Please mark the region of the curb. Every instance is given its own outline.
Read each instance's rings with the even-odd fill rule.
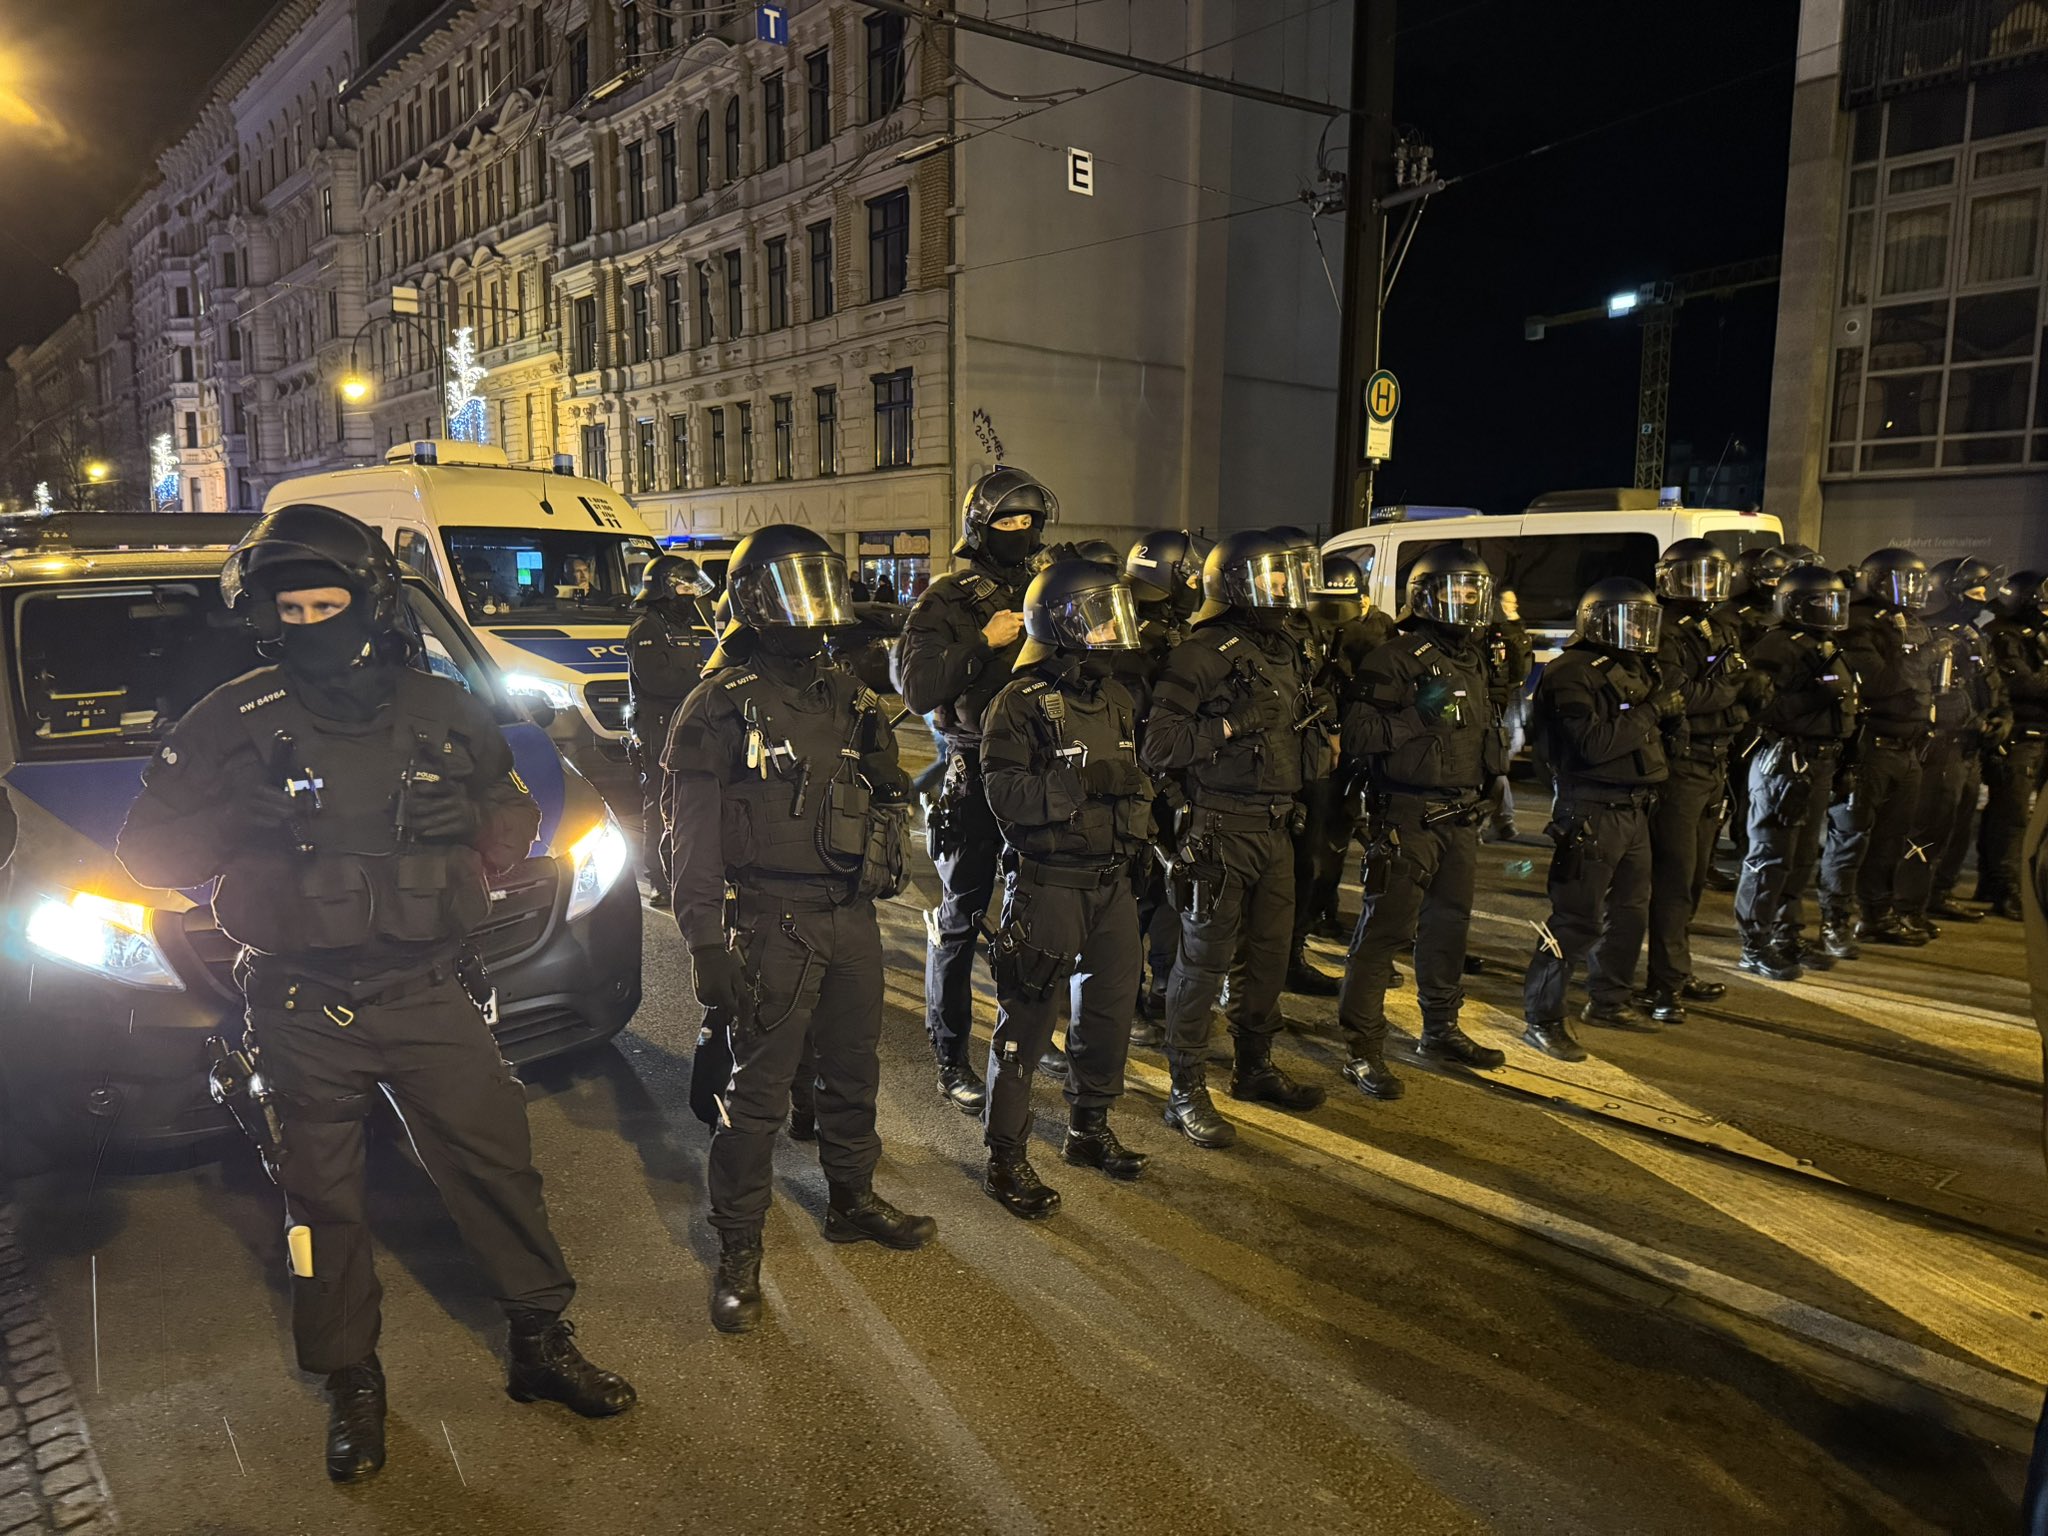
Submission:
[[[31,1282],[28,1263],[17,1242],[14,1206],[0,1195],[0,1536],[104,1536],[119,1529],[118,1518],[58,1343],[56,1331]]]

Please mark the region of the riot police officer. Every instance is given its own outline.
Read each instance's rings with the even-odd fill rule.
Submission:
[[[1533,644],[1519,613],[1518,593],[1510,586],[1499,586],[1494,593],[1494,617],[1485,634],[1488,668],[1489,697],[1511,761],[1516,751],[1526,715],[1526,687],[1533,668]],[[1490,787],[1492,806],[1487,823],[1482,828],[1482,837],[1495,841],[1511,841],[1516,837],[1515,810],[1510,774],[1504,769]]]
[[[1052,1039],[1064,986],[1072,977],[1072,1021],[1067,1037],[1069,1122],[1062,1157],[1124,1180],[1140,1176],[1147,1158],[1123,1147],[1108,1123],[1108,1110],[1120,1095],[1141,958],[1133,875],[1151,864],[1153,782],[1137,763],[1136,708],[1112,673],[1110,653],[1138,648],[1136,606],[1117,572],[1085,559],[1066,559],[1050,565],[1030,583],[1025,600],[1026,640],[1015,678],[984,715],[982,754],[989,804],[1003,832],[1005,896],[991,955],[999,1008],[986,1076],[987,1193],[1015,1215],[1034,1220],[1056,1211],[1060,1195],[1041,1181],[1027,1159],[1032,1071]]]
[[[873,1241],[900,1250],[920,1248],[937,1232],[930,1217],[906,1215],[874,1192],[871,1182],[881,1149],[875,1126],[884,964],[874,903],[904,885],[907,788],[889,722],[876,696],[823,653],[827,631],[852,622],[845,563],[820,535],[778,523],[754,531],[735,549],[726,575],[738,632],[721,642],[731,661],[696,687],[674,718],[665,761],[670,781],[666,813],[674,862],[676,920],[691,951],[699,1001],[731,1018],[732,1075],[713,1134],[707,1170],[710,1217],[722,1249],[711,1292],[711,1319],[722,1332],[748,1332],[760,1321],[762,1230],[770,1199],[773,1145],[808,1044],[815,1059],[815,1127],[830,1194],[824,1235],[833,1242]]]
[[[982,712],[1010,678],[1022,640],[1021,600],[1047,525],[1057,518],[1058,502],[1049,489],[1021,469],[999,468],[976,479],[963,498],[963,534],[954,552],[966,564],[932,582],[909,614],[895,658],[897,686],[909,709],[926,716],[950,749],[943,782],[928,817],[928,841],[942,888],[941,905],[927,915],[926,1027],[937,1061],[939,1091],[965,1113],[981,1113],[984,1089],[968,1063],[972,1021],[972,974],[975,944],[994,890],[1001,839],[983,792],[979,748]]]
[[[1138,648],[1108,652],[1115,677],[1129,693],[1141,723],[1149,709],[1152,689],[1170,653],[1189,633],[1189,623],[1200,604],[1202,556],[1187,530],[1168,529],[1151,531],[1130,546],[1122,569],[1133,594],[1140,624]],[[1153,858],[1137,881],[1139,928],[1146,941],[1148,976],[1130,1036],[1133,1045],[1156,1047],[1162,1043],[1166,992],[1179,942],[1180,916],[1170,901],[1165,858]],[[1185,800],[1173,775],[1158,780],[1154,808],[1155,835],[1171,829]]]
[[[1471,1040],[1458,1025],[1477,864],[1478,825],[1491,808],[1486,794],[1506,766],[1506,743],[1491,703],[1485,630],[1492,617],[1493,576],[1485,561],[1467,547],[1444,543],[1427,550],[1411,567],[1406,591],[1407,613],[1394,637],[1364,658],[1342,710],[1345,769],[1362,773],[1369,811],[1363,907],[1344,975],[1338,1015],[1352,1057],[1344,1074],[1369,1097],[1398,1099],[1404,1088],[1385,1062],[1385,994],[1395,952],[1411,945],[1422,1021],[1421,1052],[1482,1069],[1502,1066],[1505,1054]]]
[[[1659,646],[1664,615],[1649,587],[1630,577],[1609,577],[1591,585],[1578,604],[1576,633],[1540,678],[1532,703],[1532,731],[1556,781],[1556,800],[1549,832],[1556,845],[1547,880],[1552,910],[1525,975],[1525,1041],[1561,1061],[1582,1061],[1587,1054],[1565,1021],[1566,989],[1580,957],[1587,959],[1589,1001],[1582,1016],[1589,1022],[1628,1026],[1629,977],[1647,925],[1651,887],[1650,814],[1658,787],[1668,778],[1667,731],[1683,729],[1683,696],[1660,680],[1653,658]]]
[[[698,681],[706,641],[711,638],[710,620],[702,601],[714,588],[693,559],[665,553],[648,562],[634,603],[645,610],[629,630],[626,641],[631,712],[630,747],[643,796],[642,873],[653,891],[650,905],[666,909],[670,901],[667,852],[662,840],[662,771],[659,763],[673,713]]]
[[[1978,884],[1974,900],[1988,905],[1993,916],[2021,921],[2019,848],[2028,819],[2031,796],[2041,774],[2044,752],[2048,750],[2048,619],[2044,619],[2042,572],[2018,571],[1997,585],[1993,603],[1995,615],[1986,630],[1993,660],[2004,681],[2014,717],[2009,745],[1986,752],[1982,768],[1988,795],[1978,837]]]
[[[1304,1111],[1322,1103],[1322,1089],[1297,1083],[1270,1058],[1292,927],[1294,871],[1290,824],[1305,772],[1328,771],[1327,744],[1316,724],[1331,705],[1312,698],[1306,664],[1287,620],[1305,601],[1308,574],[1281,537],[1253,529],[1224,536],[1209,552],[1203,570],[1204,607],[1190,636],[1169,655],[1143,728],[1141,759],[1156,776],[1176,775],[1188,802],[1176,831],[1175,902],[1182,915],[1181,951],[1168,989],[1166,1031],[1172,1085],[1165,1121],[1203,1148],[1228,1146],[1236,1130],[1216,1111],[1208,1091],[1205,1065],[1212,1012],[1228,975],[1230,1028],[1235,1044],[1232,1096]]]
[[[1931,634],[1918,615],[1928,596],[1929,571],[1918,555],[1899,547],[1874,551],[1859,565],[1857,590],[1842,643],[1857,677],[1864,722],[1847,775],[1838,774],[1823,852],[1820,879],[1823,947],[1836,959],[1857,958],[1859,936],[1890,944],[1916,946],[1927,943],[1927,934],[1900,921],[1895,887],[1920,798],[1921,756],[1936,718]]]
[[[1121,568],[1124,558],[1108,540],[1099,537],[1080,541],[1074,546],[1072,558],[1078,558],[1115,572]]]
[[[1760,697],[1754,743],[1745,761],[1749,776],[1747,848],[1734,906],[1741,942],[1740,969],[1773,980],[1798,980],[1806,969],[1825,970],[1836,964],[1825,948],[1807,946],[1801,938],[1802,899],[1815,871],[1838,768],[1859,724],[1858,677],[1837,642],[1848,623],[1849,592],[1835,572],[1817,564],[1788,570],[1778,582],[1774,602],[1777,624],[1761,632],[1751,662],[1769,685]]]
[[[1955,903],[1952,895],[1981,783],[1981,758],[1987,746],[2010,735],[2010,715],[2001,675],[1991,663],[1988,646],[1976,622],[1999,575],[1981,559],[1957,557],[1936,564],[1930,574],[1930,595],[1923,613],[1933,637],[1936,711],[1935,728],[1923,755],[1921,793],[1898,883],[1898,904],[1902,922],[1932,937],[1939,936],[1932,917],[1968,924],[1983,921],[1983,914]]]
[[[364,1122],[384,1091],[510,1321],[511,1395],[560,1401],[586,1417],[616,1414],[633,1405],[633,1388],[580,1355],[563,1312],[576,1289],[546,1219],[520,1090],[468,988],[479,981],[463,942],[489,911],[491,878],[527,856],[540,821],[490,709],[458,684],[415,665],[420,653],[395,560],[372,529],[328,507],[293,503],[263,516],[225,561],[222,592],[281,660],[213,690],[182,718],[151,762],[117,845],[122,862],[142,885],[191,890],[216,880],[214,911],[222,930],[243,947],[235,971],[246,997],[249,1052],[275,1095],[283,1130],[276,1175],[286,1197],[294,1335],[300,1368],[326,1376],[331,1405],[326,1448],[328,1476],[343,1483],[375,1474],[385,1462],[385,1385],[377,1350],[381,1320],[364,1199]]]
[[[1735,650],[1745,657],[1752,655],[1764,632],[1776,622],[1774,596],[1778,582],[1797,562],[1792,549],[1781,546],[1759,546],[1742,550],[1734,559],[1731,596],[1717,617],[1733,626]],[[1748,754],[1755,735],[1748,725],[1738,727],[1730,740],[1727,829],[1739,874],[1746,851],[1748,812]],[[1749,676],[1751,687],[1743,702],[1753,715],[1760,701],[1755,691],[1766,685],[1762,675],[1752,669]],[[1734,884],[1710,865],[1707,884],[1714,889],[1730,889]]]
[[[1726,994],[1725,984],[1698,979],[1693,972],[1688,930],[1705,885],[1723,815],[1732,736],[1746,723],[1747,664],[1736,642],[1736,626],[1716,612],[1729,598],[1732,570],[1727,555],[1705,538],[1679,539],[1663,552],[1655,573],[1658,598],[1665,612],[1658,658],[1660,674],[1683,694],[1685,721],[1682,746],[1669,754],[1669,775],[1659,791],[1650,826],[1652,870],[1645,1007],[1660,1024],[1682,1022],[1687,1001],[1711,1002]]]

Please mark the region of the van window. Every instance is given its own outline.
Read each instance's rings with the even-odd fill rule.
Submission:
[[[462,602],[471,621],[492,624],[529,622],[627,623],[641,570],[660,551],[651,538],[591,529],[583,532],[568,528],[448,527],[443,535]]]
[[[1703,535],[1732,560],[1745,550],[1773,548],[1785,542],[1781,533],[1763,526],[1745,525],[1712,529]]]
[[[1532,534],[1461,541],[1481,554],[1495,574],[1497,585],[1516,591],[1522,621],[1531,627],[1568,628],[1574,625],[1579,598],[1593,582],[1609,576],[1629,576],[1651,585],[1660,548],[1655,534],[1616,531],[1573,534]],[[1395,592],[1398,601],[1404,603],[1407,574],[1417,558],[1444,538],[1404,539],[1400,545]]]
[[[438,562],[430,537],[420,530],[408,527],[402,527],[397,530],[393,542],[394,553],[399,561],[410,568],[438,590],[444,590]]]

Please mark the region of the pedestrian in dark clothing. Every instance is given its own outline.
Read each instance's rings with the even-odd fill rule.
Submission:
[[[1993,604],[1995,615],[1986,630],[1993,660],[2004,680],[2013,713],[2013,732],[2007,747],[1987,751],[1982,766],[1988,797],[1978,836],[1978,884],[1974,899],[1989,906],[1993,917],[2020,920],[2021,834],[2027,826],[2030,802],[2048,756],[2048,624],[2043,607],[2044,578],[2041,572],[2023,570],[1998,583]]]
[[[1525,625],[1520,621],[1518,595],[1511,586],[1496,590],[1494,619],[1487,634],[1489,698],[1506,743],[1509,764],[1520,747],[1528,703],[1526,687],[1533,668],[1533,646]],[[1483,833],[1488,840],[1509,841],[1517,836],[1514,800],[1509,769],[1503,768],[1492,784],[1490,794],[1492,809]]]

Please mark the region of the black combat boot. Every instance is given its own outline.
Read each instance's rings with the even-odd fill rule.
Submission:
[[[1894,909],[1868,916],[1862,924],[1862,937],[1876,943],[1900,947],[1922,947],[1930,940]]]
[[[1070,1111],[1070,1121],[1062,1149],[1063,1159],[1071,1165],[1095,1168],[1118,1180],[1135,1180],[1143,1174],[1149,1162],[1148,1156],[1123,1146],[1108,1123],[1107,1107],[1076,1107]]]
[[[1241,1034],[1236,1036],[1236,1055],[1229,1091],[1232,1098],[1246,1102],[1261,1102],[1294,1112],[1311,1111],[1325,1101],[1325,1091],[1321,1086],[1299,1083],[1270,1060],[1270,1041],[1262,1037]]]
[[[1343,1068],[1343,1075],[1367,1096],[1384,1101],[1400,1099],[1405,1092],[1405,1085],[1390,1069],[1385,1059],[1383,1043],[1352,1036],[1348,1042],[1352,1057]]]
[[[1799,960],[1791,957],[1784,949],[1754,944],[1745,940],[1738,963],[1738,969],[1763,978],[1783,982],[1799,981],[1803,973]]]
[[[1164,1044],[1165,1036],[1163,1025],[1147,1016],[1141,1016],[1133,1019],[1129,1029],[1128,1037],[1130,1046],[1151,1049],[1157,1049]]]
[[[1141,1000],[1140,1011],[1145,1019],[1158,1023],[1163,1023],[1166,1012],[1166,998],[1167,988],[1165,980],[1155,980],[1145,991]]]
[[[1726,893],[1734,892],[1738,885],[1737,879],[1713,864],[1709,864],[1704,874],[1703,881],[1705,889]]]
[[[1805,971],[1822,972],[1832,970],[1837,963],[1836,958],[1817,942],[1810,943],[1796,933],[1782,933],[1773,946],[1784,963],[1795,964]]]
[[[1525,1042],[1547,1055],[1566,1062],[1576,1062],[1586,1060],[1589,1054],[1573,1035],[1565,1020],[1548,1021],[1528,1021],[1523,1036]]]
[[[810,1142],[817,1140],[817,1129],[814,1103],[807,1097],[799,1102],[793,1095],[789,1127],[789,1133],[794,1140]]]
[[[919,1249],[936,1237],[937,1225],[932,1217],[906,1214],[868,1189],[856,1190],[836,1183],[829,1187],[829,1204],[823,1233],[830,1242],[846,1243],[871,1240],[889,1248],[904,1251]]]
[[[1059,1210],[1061,1200],[1058,1191],[1044,1184],[1026,1157],[992,1150],[984,1178],[983,1190],[1012,1214],[1025,1220],[1041,1220],[1049,1217]]]
[[[1426,1058],[1453,1062],[1479,1070],[1495,1069],[1505,1065],[1506,1056],[1503,1051],[1482,1045],[1465,1033],[1455,1020],[1434,1022],[1425,1020],[1418,1046],[1419,1053]]]
[[[1860,958],[1860,947],[1857,942],[1854,920],[1845,917],[1824,917],[1820,934],[1820,948],[1833,960],[1855,960]]]
[[[1172,1087],[1163,1112],[1163,1121],[1198,1146],[1209,1149],[1219,1149],[1232,1145],[1236,1139],[1236,1128],[1215,1109],[1207,1086],[1205,1070],[1199,1066],[1189,1071],[1175,1070]]]
[[[939,1092],[964,1114],[979,1117],[983,1111],[986,1097],[983,1083],[965,1065],[949,1065],[940,1066],[937,1080]]]
[[[722,1249],[712,1285],[710,1309],[713,1326],[725,1333],[746,1333],[758,1327],[762,1310],[760,1271],[762,1256],[761,1236],[758,1231],[734,1232],[721,1233]]]
[[[545,1400],[559,1402],[585,1418],[602,1418],[625,1412],[636,1403],[636,1390],[618,1374],[600,1369],[587,1360],[573,1342],[575,1325],[559,1315],[535,1311],[521,1311],[510,1314],[510,1368],[507,1391],[518,1402]]]
[[[1941,928],[1924,915],[1914,914],[1900,914],[1899,922],[1912,933],[1923,936],[1923,942],[1932,942],[1941,936]]]
[[[1989,915],[1997,918],[2016,922],[2024,920],[2024,909],[2017,894],[2005,894],[1990,905]]]
[[[385,1464],[386,1385],[379,1358],[373,1353],[363,1362],[328,1374],[326,1382],[330,1403],[325,1455],[328,1477],[339,1484],[363,1480],[375,1475]]]
[[[1336,997],[1341,989],[1341,980],[1309,962],[1303,947],[1298,945],[1294,950],[1287,969],[1284,985],[1285,991],[1305,996]]]
[[[1065,1078],[1068,1074],[1070,1067],[1067,1052],[1056,1043],[1051,1043],[1039,1059],[1037,1070],[1050,1076]]]
[[[1641,1031],[1655,1029],[1655,1024],[1647,1023],[1626,1004],[1590,1000],[1581,1012],[1581,1019],[1585,1024],[1601,1027]]]
[[[1633,995],[1632,1002],[1659,1025],[1675,1025],[1685,1021],[1686,1011],[1676,989],[1650,988]],[[1622,1027],[1637,1027],[1633,1022]]]
[[[1982,922],[1987,914],[1959,904],[1951,889],[1934,892],[1930,899],[1928,907],[1929,914],[1947,921],[1969,924]]]
[[[1678,996],[1685,1001],[1707,1003],[1718,1001],[1726,995],[1728,989],[1724,983],[1699,980],[1689,976],[1678,989]]]

